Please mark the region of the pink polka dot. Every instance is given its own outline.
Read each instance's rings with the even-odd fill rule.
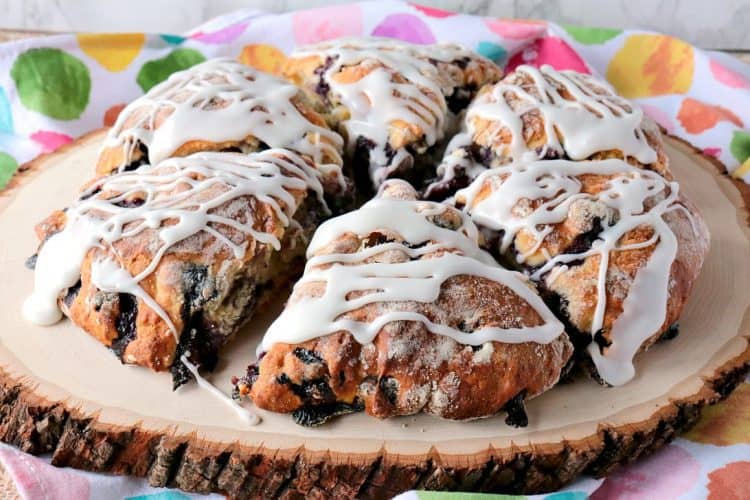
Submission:
[[[704,154],[712,157],[717,158],[721,155],[722,150],[718,147],[708,147],[703,149]]]
[[[524,64],[529,64],[537,67],[546,64],[548,64],[558,70],[572,70],[584,73],[590,73],[589,68],[583,60],[569,45],[559,38],[548,36],[535,41],[522,51],[513,56],[508,63],[508,70],[512,70],[519,65]]]
[[[2,449],[0,453],[0,461],[12,479],[13,484],[23,498],[89,498],[90,492],[88,480],[80,474],[69,469],[56,468],[35,457],[12,450]]]
[[[46,153],[54,151],[60,147],[71,142],[74,140],[70,136],[56,132],[41,130],[31,134],[30,138],[42,146],[42,152]]]
[[[444,18],[456,15],[457,13],[441,9],[425,6],[415,4],[411,4],[414,8],[421,12],[429,17],[438,18]]]
[[[317,8],[298,12],[294,14],[292,19],[295,41],[298,45],[322,41],[344,36],[358,36],[362,34],[362,15],[361,8],[356,5],[341,5],[341,6]]]
[[[671,116],[662,109],[655,106],[643,104],[641,107],[646,115],[648,116],[665,129],[668,133],[672,134],[674,131],[674,122]]]
[[[710,69],[716,80],[725,85],[734,88],[750,88],[750,82],[745,77],[713,60],[710,60]]]
[[[223,44],[232,42],[244,33],[248,23],[237,23],[229,26],[217,31],[206,33],[200,32],[192,34],[189,38],[210,44]]]
[[[547,27],[545,23],[541,22],[527,21],[521,21],[502,19],[487,19],[485,22],[488,28],[493,32],[507,39],[518,40],[522,40],[527,39],[531,40],[540,37],[545,31]]]
[[[408,14],[394,14],[385,18],[372,32],[373,35],[399,39],[408,42],[418,44],[428,44],[435,43],[435,38],[427,24],[418,17]]]
[[[688,452],[677,446],[671,445],[654,455],[629,465],[627,468],[621,469],[608,477],[599,489],[592,494],[591,500],[615,500],[639,498],[645,498],[674,499],[690,490],[702,475],[700,463]]]

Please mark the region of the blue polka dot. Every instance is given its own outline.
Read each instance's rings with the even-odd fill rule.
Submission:
[[[11,109],[10,104],[6,96],[4,89],[0,86],[0,133],[4,133],[13,134],[13,121]]]
[[[478,53],[499,64],[503,64],[507,57],[507,51],[501,46],[491,42],[483,41],[478,44],[477,49]]]
[[[125,497],[125,500],[189,500],[190,497],[179,492],[166,491],[164,492],[129,497]]]
[[[182,43],[186,40],[186,38],[181,36],[168,34],[161,34],[160,37],[165,41],[170,44],[178,45]]]
[[[544,500],[587,500],[588,496],[585,492],[577,491],[572,491],[570,492],[563,492],[551,494],[544,497]]]

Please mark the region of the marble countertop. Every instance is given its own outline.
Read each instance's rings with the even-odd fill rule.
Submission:
[[[671,34],[703,48],[720,49],[750,49],[750,3],[746,0],[464,0],[421,0],[421,3],[441,8],[474,14],[508,17],[545,19],[561,23],[618,28],[642,28]],[[129,0],[125,2],[117,0],[0,0],[0,28],[63,31],[137,31],[171,33],[181,33],[215,16],[243,7],[249,7],[273,11],[283,11],[326,4],[347,3],[341,0],[180,0],[179,4],[172,0]]]

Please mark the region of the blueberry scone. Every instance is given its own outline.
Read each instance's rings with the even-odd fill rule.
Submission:
[[[189,375],[184,364],[175,361],[186,353],[194,365],[211,369],[216,362],[218,349],[247,321],[266,296],[302,271],[304,247],[319,222],[329,213],[324,200],[325,186],[338,184],[331,170],[322,170],[307,157],[288,150],[270,149],[252,154],[206,152],[168,159],[154,166],[146,165],[93,180],[67,209],[54,212],[36,228],[41,244],[35,263],[35,289],[24,305],[24,315],[33,322],[50,325],[60,319],[62,313],[117,354],[123,362],[142,365],[158,371],[172,369],[175,386],[184,382]]]
[[[463,213],[444,204],[416,200],[417,192],[404,181],[394,180],[384,183],[380,196],[356,211],[327,221],[318,229],[308,249],[308,260],[303,277],[298,281],[284,311],[268,330],[259,349],[259,361],[249,367],[246,374],[235,381],[238,395],[248,395],[259,408],[293,414],[294,420],[301,425],[316,425],[335,415],[363,410],[379,418],[423,412],[450,419],[468,419],[491,416],[505,409],[510,425],[526,425],[524,401],[555,386],[574,351],[562,325],[546,307],[532,285],[521,274],[498,267],[491,256],[478,248],[479,232]]]
[[[281,79],[227,58],[210,60],[183,71],[175,73],[124,108],[113,127],[109,130],[97,162],[97,174],[104,175],[114,172],[132,170],[143,164],[156,164],[170,157],[186,156],[199,151],[254,152],[270,148],[284,148],[309,157],[323,170],[335,171],[340,169],[343,141],[339,135],[328,128],[323,117],[315,111],[313,104],[299,88]]]
[[[381,38],[344,38],[298,49],[285,61],[285,76],[310,92],[313,97],[322,100],[328,121],[346,137],[349,153],[358,187],[379,186],[386,178],[399,177],[420,187],[426,177],[434,177],[434,165],[441,152],[442,141],[454,130],[455,114],[461,111],[484,84],[498,81],[502,71],[492,62],[457,45],[417,45]]]
[[[593,159],[619,158],[633,165],[657,172],[668,179],[672,178],[658,127],[640,108],[618,95],[607,83],[592,76],[571,71],[557,71],[549,66],[537,68],[523,64],[494,85],[485,87],[468,108],[461,130],[447,146],[445,158],[437,169],[437,177],[425,191],[429,199],[444,199],[454,194],[456,190],[467,186],[481,171],[515,162],[539,159],[566,159],[578,161]]]
[[[518,162],[484,171],[468,188],[458,191],[454,200],[484,232],[488,249],[509,266],[522,270],[535,282],[551,307],[568,326],[568,331],[587,364],[593,363],[594,373],[607,384],[620,385],[634,377],[633,357],[663,336],[676,333],[676,323],[698,276],[709,247],[709,233],[701,216],[681,192],[678,183],[663,177],[655,171],[613,158],[587,161],[549,160]]]

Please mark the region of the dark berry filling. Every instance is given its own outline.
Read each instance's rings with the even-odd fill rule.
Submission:
[[[110,348],[123,361],[123,354],[128,344],[135,338],[136,332],[137,302],[136,297],[130,294],[120,293],[118,296],[119,311],[115,321],[116,329],[118,333],[118,338],[114,340]]]
[[[659,341],[666,341],[671,340],[675,338],[679,335],[679,323],[675,322],[669,326],[665,332],[660,336]]]
[[[329,103],[328,96],[330,90],[330,86],[325,80],[325,74],[330,68],[333,64],[335,59],[331,56],[327,56],[325,61],[323,65],[315,69],[314,72],[319,78],[315,88],[315,92],[327,103]]]
[[[294,348],[293,354],[305,364],[323,364],[323,359],[315,352],[301,347]]]
[[[25,260],[24,265],[27,269],[34,270],[37,262],[38,254],[36,253],[29,257]]]
[[[593,219],[591,229],[583,233],[577,235],[574,239],[568,246],[564,252],[568,254],[580,254],[590,250],[593,244],[598,238],[603,229],[602,224],[602,219],[599,217]],[[574,265],[574,262],[569,262],[568,265]]]
[[[67,290],[64,298],[63,299],[65,306],[69,308],[75,299],[79,292],[82,284],[80,278],[76,284],[71,287]]]
[[[335,417],[347,414],[363,411],[365,406],[360,400],[356,400],[351,404],[337,402],[312,406],[306,406],[295,410],[292,414],[294,422],[302,426],[310,427],[320,425]]]
[[[121,168],[120,171],[127,172],[135,170],[141,166],[149,163],[148,150],[145,144],[139,142],[138,149],[141,153],[139,158],[133,161],[129,164]]]
[[[526,391],[523,390],[504,405],[502,409],[507,413],[505,420],[506,424],[513,427],[526,427],[528,424],[528,417],[525,408],[525,399]]]
[[[398,380],[394,378],[386,376],[387,377],[381,377],[378,381],[378,387],[385,397],[387,401],[393,405],[397,404],[398,398],[398,394],[400,385]]]

